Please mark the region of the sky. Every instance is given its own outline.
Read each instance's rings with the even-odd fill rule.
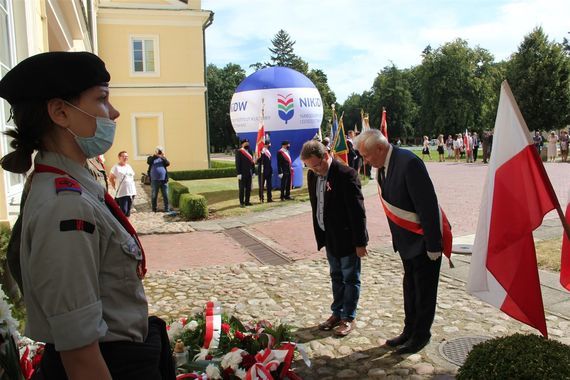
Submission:
[[[258,62],[270,62],[271,40],[280,29],[284,29],[295,43],[294,52],[307,62],[310,69],[320,69],[324,71],[339,103],[343,103],[351,93],[359,94],[370,89],[375,78],[384,67],[394,65],[401,69],[421,64],[421,51],[429,44],[434,49],[457,38],[467,40],[470,47],[480,46],[491,52],[497,61],[506,59],[517,50],[524,37],[536,27],[541,26],[551,41],[562,42],[563,37],[570,38],[570,0],[564,0],[414,0],[290,0],[286,1],[266,0],[202,0],[202,9],[214,11],[214,22],[206,31],[206,61],[220,67],[230,63],[236,63],[246,70],[247,76],[253,72],[249,65]]]

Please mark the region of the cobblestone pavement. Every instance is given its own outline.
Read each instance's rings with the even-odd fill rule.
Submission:
[[[468,267],[468,259],[462,259],[456,270],[442,268],[436,316],[431,343],[418,354],[402,357],[392,354],[382,346],[386,339],[401,332],[404,315],[401,285],[403,271],[399,257],[392,252],[387,222],[378,202],[375,186],[372,182],[365,189],[371,255],[363,261],[363,284],[356,330],[346,338],[338,339],[316,329],[317,324],[328,317],[331,294],[327,263],[322,252],[316,252],[308,204],[296,204],[266,212],[254,213],[242,218],[188,223],[161,213],[148,212],[147,200],[140,190],[135,203],[137,210],[131,218],[138,230],[146,234],[142,239],[147,254],[149,270],[145,285],[151,313],[167,318],[176,318],[200,311],[207,300],[220,300],[226,312],[234,314],[244,320],[260,319],[289,323],[294,326],[297,340],[305,344],[312,362],[310,369],[297,357],[295,364],[298,373],[305,379],[453,378],[458,368],[441,357],[438,346],[444,341],[463,336],[498,336],[520,332],[536,332],[466,293],[463,279]],[[476,226],[479,205],[487,167],[479,164],[469,165],[459,163],[433,164],[427,163],[442,206],[452,223],[456,240],[472,239]],[[295,262],[285,266],[261,266],[243,247],[223,233],[226,228],[242,227],[273,248],[289,256]],[[570,321],[570,312],[546,313],[550,337],[570,345]],[[570,179],[566,173],[570,167],[564,164],[545,164],[561,204],[566,205]],[[552,213],[546,217],[545,224],[557,225]],[[556,297],[567,298],[567,294],[556,290]],[[556,228],[549,233],[560,234]]]

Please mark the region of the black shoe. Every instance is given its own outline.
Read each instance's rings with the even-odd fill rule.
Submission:
[[[252,203],[248,202],[247,203],[246,201],[245,206],[252,206]]]
[[[421,339],[412,339],[408,340],[405,344],[401,346],[396,350],[396,354],[410,354],[419,352],[422,349],[429,343],[430,339],[430,338],[419,340]]]
[[[408,336],[404,334],[400,334],[400,335],[391,339],[386,340],[386,342],[385,344],[390,347],[395,347],[400,346],[407,342],[409,340],[409,336]]]
[[[245,208],[245,204],[240,204],[241,209],[242,208]]]
[[[268,202],[266,203],[269,203],[274,202],[272,201],[274,200],[270,199],[266,201]]]
[[[292,200],[295,198],[293,198],[289,196],[283,198],[286,200]]]

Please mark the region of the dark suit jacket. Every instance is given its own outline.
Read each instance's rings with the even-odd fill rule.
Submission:
[[[368,236],[366,228],[366,217],[360,180],[355,170],[333,159],[327,178],[328,185],[325,194],[323,215],[325,231],[321,230],[318,224],[316,215],[317,205],[316,187],[317,175],[311,171],[308,172],[308,187],[312,209],[313,223],[317,245],[319,250],[325,245],[331,254],[338,257],[350,255],[356,253],[355,246],[367,246]]]
[[[437,197],[431,180],[423,161],[410,151],[393,146],[393,148],[385,181],[382,187],[382,196],[390,204],[404,210],[418,214],[424,235],[418,235],[396,225],[388,219],[389,226],[391,231],[394,251],[399,252],[403,259],[410,259],[428,251],[438,252],[442,250],[442,237],[439,224],[439,209]],[[380,173],[377,179],[380,183]]]
[[[288,160],[284,157],[282,153],[278,151],[277,154],[278,170],[278,174],[290,174],[291,172],[291,166]]]
[[[260,168],[263,167],[262,172],[263,170],[263,176],[266,178],[270,178],[272,175],[273,170],[272,169],[271,163],[271,159],[264,154],[262,154],[258,160],[258,174],[261,174]]]
[[[235,159],[236,166],[236,170],[237,174],[241,174],[243,178],[251,178],[255,167],[253,163],[243,154],[237,149]],[[251,156],[252,153],[248,150]]]

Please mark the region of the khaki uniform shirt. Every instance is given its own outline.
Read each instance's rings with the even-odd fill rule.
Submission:
[[[66,176],[54,173],[34,173],[31,189],[24,207],[21,246],[21,265],[25,302],[27,310],[26,335],[38,341],[54,344],[57,351],[76,349],[95,342],[124,341],[142,342],[146,338],[148,327],[148,307],[142,283],[136,272],[137,263],[142,257],[140,250],[135,242],[110,212],[104,202],[104,190],[93,178],[86,168],[56,153],[40,152],[34,162],[55,167],[66,172],[81,185],[81,191],[56,191],[55,179]]]

